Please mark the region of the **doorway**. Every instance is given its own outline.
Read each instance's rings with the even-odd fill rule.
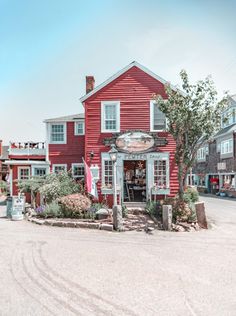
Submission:
[[[123,176],[124,181],[123,186],[124,184],[124,201],[131,202],[146,202],[146,161],[144,160],[136,160],[132,161],[128,160],[124,160],[124,178]]]

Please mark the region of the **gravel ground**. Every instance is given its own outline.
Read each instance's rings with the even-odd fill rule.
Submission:
[[[0,266],[1,277],[0,288],[0,315],[44,315],[154,315],[183,316],[194,315],[203,315],[226,316],[236,315],[236,201],[227,201],[204,197],[208,210],[207,214],[213,222],[212,230],[189,233],[175,233],[159,231],[155,231],[153,235],[148,235],[143,232],[132,232],[118,233],[102,231],[41,226],[24,221],[15,222],[2,218],[0,222],[0,243],[1,247]],[[0,207],[0,213],[4,214],[4,208]]]

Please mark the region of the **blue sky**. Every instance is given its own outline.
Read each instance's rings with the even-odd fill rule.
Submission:
[[[42,121],[47,118],[79,113],[83,109],[78,99],[85,93],[85,75],[94,75],[97,85],[134,60],[136,60],[173,84],[179,84],[179,71],[184,68],[190,75],[191,80],[195,81],[211,74],[220,95],[226,90],[236,94],[236,1],[198,0],[194,1],[124,0],[92,0],[88,1],[76,0],[20,0],[0,0],[0,137],[6,145],[9,140],[16,141],[37,140],[45,140],[45,128]]]

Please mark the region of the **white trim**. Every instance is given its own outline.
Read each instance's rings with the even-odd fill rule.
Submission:
[[[26,160],[7,160],[9,161],[5,161],[4,164],[9,165],[20,165],[18,166],[23,165],[46,165],[46,166],[50,165],[50,162],[46,161],[45,162],[43,161]]]
[[[221,141],[220,146],[221,146],[220,153],[222,155],[232,154],[233,152],[233,138],[228,138],[230,139],[223,140]],[[225,148],[227,143],[228,147],[228,151],[226,153]]]
[[[67,171],[67,164],[52,164],[52,170],[54,174],[55,172],[55,167],[65,167],[65,171]]]
[[[49,174],[49,166],[47,165],[40,164],[42,165],[32,165],[31,168],[31,172],[32,176],[36,176],[35,173],[35,169],[45,169],[46,171],[45,175]]]
[[[79,175],[75,176],[74,173],[73,167],[77,166],[86,168],[84,167],[84,163],[72,163],[71,166],[72,176],[76,178],[82,178],[86,175],[77,176]]]
[[[155,100],[151,100],[150,103],[150,131],[153,132],[161,132],[166,130],[167,128],[167,120],[165,117],[165,129],[159,130],[155,130],[154,127],[154,106],[156,103],[156,101]]]
[[[140,69],[152,77],[160,82],[165,85],[166,84],[169,82],[157,75],[147,68],[135,61],[125,67],[109,78],[101,84],[97,86],[97,87],[87,94],[80,98],[80,101],[83,102],[91,96],[93,95],[107,85],[120,76],[127,71],[133,67],[136,67]],[[177,88],[175,86],[171,85],[170,85],[173,90],[177,92]]]
[[[102,101],[101,104],[101,133],[120,132],[120,101],[110,100],[112,101]],[[116,130],[109,130],[105,129],[104,122],[105,124],[104,117],[104,109],[106,105],[115,105],[116,107]]]
[[[83,120],[79,120],[75,122],[74,123],[74,135],[77,136],[85,135],[85,121]],[[77,127],[78,123],[83,123],[83,133],[78,133]]]
[[[31,175],[31,172],[30,167],[23,167],[21,166],[17,168],[17,179],[20,180],[27,180],[25,179],[20,179],[20,171],[23,170],[28,170],[29,172],[29,179]]]
[[[65,122],[54,122],[56,123],[51,122],[53,123],[48,123],[49,125],[49,144],[66,144],[67,142],[67,123]],[[63,125],[64,127],[64,141],[52,141],[51,136],[52,129],[52,125]]]

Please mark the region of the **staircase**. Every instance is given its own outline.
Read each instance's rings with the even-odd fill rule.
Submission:
[[[145,212],[146,204],[145,202],[124,202],[124,205],[127,207],[128,211],[132,213],[133,211],[138,212]]]

